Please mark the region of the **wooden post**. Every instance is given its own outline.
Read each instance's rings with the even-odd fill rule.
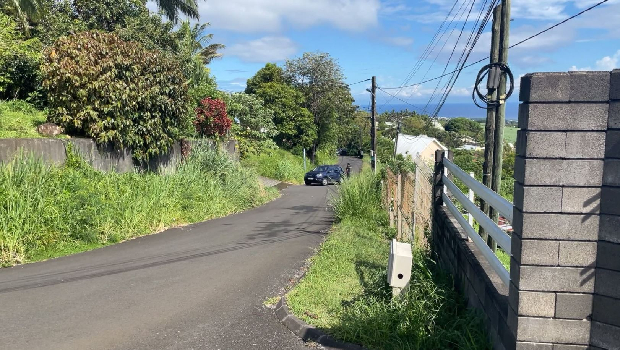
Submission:
[[[495,139],[496,119],[495,121],[496,108],[492,105],[487,105],[487,118],[485,128],[485,149],[483,169],[483,176],[482,181],[485,186],[492,188],[492,176],[494,160]],[[502,6],[498,5],[494,10],[493,15],[492,38],[490,57],[490,63],[495,63],[499,62],[500,48],[501,20]],[[486,215],[491,215],[491,209],[485,201],[481,200],[481,209]],[[480,226],[479,231],[482,238],[489,243],[490,236]],[[491,102],[497,100],[497,90],[490,95]]]
[[[501,181],[503,161],[503,146],[505,122],[505,105],[507,77],[506,74],[502,74],[500,80],[500,85],[498,91],[498,98],[500,103],[497,109],[496,118],[495,122],[496,126],[493,157],[493,167],[492,190],[499,194],[501,189]],[[508,63],[509,36],[510,20],[510,0],[502,0],[500,42],[500,62],[504,64]],[[493,221],[498,222],[498,215],[497,211],[493,211],[490,216]],[[497,249],[497,243],[492,240],[490,245],[494,253]]]

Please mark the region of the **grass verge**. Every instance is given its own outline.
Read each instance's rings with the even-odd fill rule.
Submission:
[[[334,205],[339,222],[335,227],[317,255],[313,257],[311,267],[303,279],[288,295],[288,303],[292,311],[303,320],[325,330],[342,340],[360,344],[370,349],[490,349],[482,320],[467,308],[463,298],[454,291],[451,278],[440,271],[431,259],[427,248],[417,246],[414,250],[414,262],[410,288],[403,298],[392,300],[391,290],[385,281],[391,231],[387,226],[386,214],[380,206],[380,182],[369,171],[343,184]]]
[[[41,138],[42,136],[37,131],[38,126],[46,122],[46,112],[37,109],[27,102],[19,100],[11,101],[0,101],[0,138]],[[59,135],[60,138],[65,135]]]
[[[278,196],[276,189],[263,189],[254,171],[246,169],[230,159],[227,155],[204,146],[194,148],[189,159],[178,168],[176,173],[169,175],[161,175],[149,173],[105,173],[96,171],[69,150],[70,157],[64,166],[49,166],[32,157],[20,156],[10,163],[0,166],[0,265],[7,266],[61,256],[92,249],[160,231],[168,228],[224,216],[258,206]]]
[[[244,166],[255,169],[259,175],[269,178],[295,184],[302,184],[305,172],[304,169],[303,158],[281,149],[276,150],[270,150],[256,154],[247,155],[242,161]],[[307,162],[309,170],[312,166],[309,159]]]

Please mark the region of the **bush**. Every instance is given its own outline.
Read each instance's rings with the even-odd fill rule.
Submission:
[[[201,106],[196,109],[196,118],[194,122],[197,132],[202,136],[217,138],[226,135],[232,126],[232,122],[227,114],[226,104],[223,100],[206,97],[201,102]]]
[[[49,119],[63,127],[69,135],[93,137],[100,144],[111,143],[120,148],[131,148],[137,160],[144,160],[167,151],[176,139],[183,124],[189,123],[187,87],[184,77],[176,61],[157,51],[147,51],[139,43],[121,41],[114,33],[84,32],[74,35],[60,38],[45,54],[44,75],[44,86],[47,91],[50,108]]]
[[[207,146],[194,146],[192,153],[186,162],[179,167],[176,173],[167,175],[132,173],[118,174],[113,172],[107,173],[96,171],[68,149],[69,158],[64,166],[49,166],[32,157],[20,156],[10,163],[0,166],[0,266],[43,259],[94,248],[162,230],[168,227],[201,221],[242,211],[265,202],[274,197],[274,191],[267,192],[258,181],[255,172],[243,168],[225,154],[211,149]]]
[[[41,82],[40,70],[41,60],[41,44],[39,40],[35,38],[26,40],[22,37],[21,33],[17,28],[16,22],[6,15],[0,12],[0,99],[26,99],[36,92]]]

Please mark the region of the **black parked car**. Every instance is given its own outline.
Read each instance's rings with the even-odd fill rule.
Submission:
[[[341,183],[345,176],[345,174],[341,167],[337,165],[322,165],[309,172],[305,174],[304,181],[306,185],[316,184],[320,184],[324,186],[330,184]]]

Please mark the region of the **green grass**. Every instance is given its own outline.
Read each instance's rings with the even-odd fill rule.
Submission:
[[[515,127],[510,127],[506,126],[504,130],[504,138],[506,142],[511,143],[516,146],[517,136],[517,132],[519,129]]]
[[[516,127],[506,126],[504,129],[504,140],[509,143],[511,143],[516,146],[517,136],[517,131],[520,130]],[[483,129],[485,126],[485,122],[478,122],[482,125]]]
[[[5,266],[51,258],[88,250],[160,231],[172,227],[224,216],[263,204],[277,196],[277,190],[264,190],[253,171],[243,168],[224,154],[205,147],[198,147],[193,149],[190,159],[179,167],[176,173],[169,175],[161,175],[149,173],[106,173],[95,171],[70,151],[67,163],[63,166],[49,166],[38,160],[27,156],[19,156],[13,162],[0,166],[0,265]]]
[[[402,298],[391,299],[391,290],[386,282],[386,270],[389,251],[389,239],[394,233],[387,225],[386,213],[380,206],[380,182],[367,171],[360,176],[355,177],[341,186],[340,193],[334,204],[336,215],[339,221],[317,255],[312,258],[310,269],[303,279],[287,296],[290,308],[299,317],[309,323],[321,328],[345,341],[360,344],[371,349],[490,349],[482,320],[467,308],[463,298],[454,291],[451,278],[439,271],[431,259],[427,248],[416,246],[410,288]]]
[[[304,174],[305,174],[303,162],[303,158],[281,149],[264,151],[259,154],[251,154],[246,156],[242,161],[243,165],[254,169],[262,176],[269,178],[291,183],[295,184],[299,184],[303,183]],[[312,164],[307,160],[308,171],[312,168]]]
[[[38,109],[24,101],[17,100],[11,101],[0,101],[0,138],[38,138],[42,137],[36,130],[38,126],[46,122],[46,113]]]

